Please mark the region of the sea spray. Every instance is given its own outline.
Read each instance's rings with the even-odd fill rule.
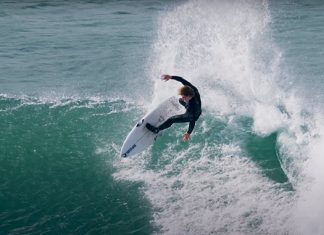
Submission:
[[[172,80],[164,83],[157,79],[163,74],[179,75],[187,79],[200,89],[203,105],[203,114],[197,123],[189,144],[182,143],[181,137],[187,125],[176,125],[165,131],[159,141],[150,149],[135,158],[115,162],[115,166],[118,170],[113,176],[118,180],[144,181],[143,191],[152,204],[154,212],[154,222],[160,233],[169,234],[307,234],[321,234],[323,230],[320,220],[323,216],[323,208],[320,199],[323,194],[321,187],[323,180],[321,154],[322,134],[319,120],[324,116],[312,109],[292,88],[294,76],[284,69],[286,64],[284,51],[277,45],[270,31],[272,19],[267,1],[193,1],[182,2],[162,13],[159,19],[156,35],[147,63],[146,76],[153,83],[152,100],[147,109],[154,107],[163,100],[175,94],[179,84]],[[280,172],[282,176],[271,177],[271,172]]]
[[[182,144],[180,136],[186,125],[174,125],[172,129],[168,130],[152,148],[136,158],[115,163],[119,171],[114,174],[116,178],[145,182],[144,191],[155,209],[154,222],[163,234],[253,233],[278,234],[288,231],[287,223],[290,213],[294,196],[293,192],[265,177],[244,147],[251,133],[262,136],[267,136],[283,128],[286,124],[287,114],[281,112],[279,108],[282,103],[283,93],[276,85],[281,53],[272,41],[267,32],[270,19],[267,2],[243,1],[188,1],[161,15],[157,34],[148,63],[148,77],[154,81],[153,100],[150,106],[154,107],[164,99],[175,94],[179,84],[171,80],[164,84],[157,79],[163,74],[181,75],[197,86],[202,96],[203,114],[197,123],[189,145]],[[277,122],[269,123],[274,117]],[[270,111],[272,116],[265,119]]]
[[[304,133],[303,140],[308,142],[304,143],[304,155],[300,171],[303,177],[298,185],[297,190],[298,199],[296,202],[296,206],[293,212],[293,224],[298,232],[302,234],[314,234],[319,235],[324,233],[324,227],[322,221],[324,213],[324,203],[323,205],[324,190],[323,186],[324,180],[324,162],[323,158],[324,148],[323,149],[324,143],[323,137],[324,133],[323,126],[323,115],[321,112],[314,115],[314,126],[311,128],[317,128]]]

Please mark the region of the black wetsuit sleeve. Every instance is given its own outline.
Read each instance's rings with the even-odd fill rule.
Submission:
[[[189,124],[189,128],[187,132],[189,134],[191,134],[195,126],[195,121],[193,120],[194,121],[190,121]]]
[[[175,80],[182,83],[184,85],[186,85],[192,87],[194,89],[198,89],[189,82],[183,78],[178,76],[172,76],[171,79]]]
[[[184,102],[182,98],[179,98],[179,102],[182,106],[187,107],[187,105],[185,101]]]

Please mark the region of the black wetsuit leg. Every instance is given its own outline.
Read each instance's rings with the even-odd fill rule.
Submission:
[[[176,115],[171,117],[165,122],[158,127],[159,131],[163,130],[170,127],[173,123],[179,123],[190,122],[194,120],[194,119],[193,115],[188,114],[190,113],[184,113],[186,114]]]

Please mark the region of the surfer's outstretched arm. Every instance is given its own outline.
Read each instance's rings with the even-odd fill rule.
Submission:
[[[193,88],[195,87],[189,82],[183,78],[179,76],[171,76],[171,79],[174,80],[175,80],[182,83],[184,85],[189,86]]]
[[[188,86],[194,89],[195,90],[196,90],[198,89],[189,82],[183,78],[179,76],[178,76],[162,75],[162,80],[166,81],[171,80],[169,79],[175,80],[182,83],[183,85]]]

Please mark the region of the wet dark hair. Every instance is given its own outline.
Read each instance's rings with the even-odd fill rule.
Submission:
[[[186,85],[184,87],[183,85],[180,89],[179,87],[178,93],[179,95],[184,96],[189,96],[193,97],[195,95],[194,90],[190,87]]]

